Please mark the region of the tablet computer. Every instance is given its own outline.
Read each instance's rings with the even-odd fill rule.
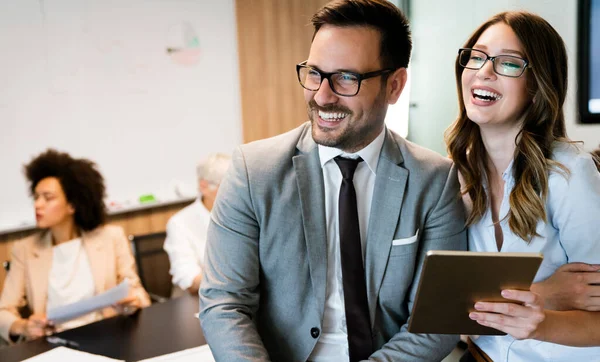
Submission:
[[[507,300],[500,295],[503,289],[529,290],[544,256],[540,253],[478,252],[456,251],[429,251],[424,262],[408,328],[409,332],[420,333],[483,335],[502,335],[506,333],[479,324],[468,317],[469,313],[475,311],[474,304],[478,301],[502,302]]]

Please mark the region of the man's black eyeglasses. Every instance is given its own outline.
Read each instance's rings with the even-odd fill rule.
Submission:
[[[310,66],[306,65],[306,61],[296,65],[297,74],[299,82],[303,88],[312,91],[318,91],[324,79],[328,80],[330,87],[335,94],[348,97],[358,94],[362,80],[379,76],[394,71],[394,69],[384,69],[377,71],[362,74],[347,71],[327,73]]]

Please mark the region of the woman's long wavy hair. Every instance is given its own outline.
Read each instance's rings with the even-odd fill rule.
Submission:
[[[568,141],[566,134],[563,106],[566,97],[568,76],[567,55],[563,40],[554,28],[545,20],[537,15],[526,12],[503,12],[494,16],[478,28],[471,36],[463,47],[472,48],[483,32],[494,24],[504,23],[512,29],[522,44],[525,57],[531,66],[526,69],[527,85],[531,99],[522,116],[522,127],[515,141],[516,145],[513,167],[515,185],[509,197],[510,210],[507,216],[510,230],[528,243],[537,235],[536,226],[539,220],[547,220],[545,202],[548,192],[548,179],[550,170],[558,168],[568,174],[568,169],[551,159],[552,147],[554,141]],[[459,64],[457,56],[455,70],[459,102],[459,116],[446,131],[445,135],[448,152],[463,177],[463,193],[469,195],[473,206],[468,216],[467,226],[477,222],[484,214],[488,206],[488,202],[483,182],[488,171],[487,154],[480,133],[478,125],[469,119],[464,104],[461,79],[464,68]]]

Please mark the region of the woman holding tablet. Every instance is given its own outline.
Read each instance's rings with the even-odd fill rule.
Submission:
[[[12,250],[10,267],[0,299],[0,336],[7,342],[35,339],[56,331],[72,328],[112,316],[119,312],[127,313],[150,304],[149,297],[140,283],[129,243],[122,230],[114,226],[105,226],[104,182],[94,163],[85,159],[74,159],[69,154],[48,150],[35,158],[24,168],[33,198],[37,225],[41,232],[15,243]],[[115,286],[124,280],[129,280],[129,295],[112,308],[96,311],[56,326],[45,317],[49,309],[70,304],[91,297]],[[32,315],[24,319],[17,310],[27,306]]]
[[[463,195],[468,210],[469,248],[473,251],[520,252],[542,252],[544,259],[534,281],[543,281],[554,273],[560,266],[570,262],[600,264],[600,177],[592,156],[566,137],[563,107],[567,91],[567,56],[563,40],[550,24],[537,15],[524,12],[505,12],[496,15],[479,27],[459,51],[456,63],[456,75],[459,99],[459,117],[447,131],[446,138],[449,154],[460,170]],[[479,361],[486,358],[496,361],[540,361],[553,359],[557,361],[598,360],[600,354],[600,340],[600,313],[580,310],[558,311],[544,309],[543,297],[531,291],[504,290],[502,295],[515,303],[477,303],[470,317],[481,324],[506,332],[507,336],[481,336],[472,340],[469,350]]]

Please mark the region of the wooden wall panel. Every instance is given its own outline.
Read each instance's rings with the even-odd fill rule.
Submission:
[[[124,230],[126,235],[137,235],[158,232],[166,230],[166,224],[171,216],[190,203],[179,203],[166,206],[153,208],[115,215],[109,216],[109,223],[115,225],[121,226]],[[29,230],[25,231],[0,235],[0,263],[10,259],[10,254],[12,246],[14,242],[33,234],[38,230]],[[2,289],[6,273],[4,269],[0,267],[0,292]]]
[[[316,11],[330,0],[236,0],[236,9],[239,58],[243,132],[244,143],[280,134],[296,127],[307,120],[303,91],[297,80],[295,69],[296,64],[308,58],[313,30],[310,19]]]

